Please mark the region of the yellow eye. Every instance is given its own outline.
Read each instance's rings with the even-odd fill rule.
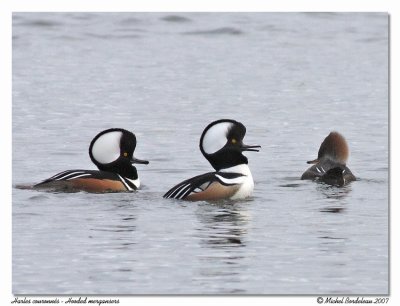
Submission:
[[[127,157],[128,155],[127,151],[126,153],[125,151],[123,154],[124,157]]]
[[[236,144],[237,140],[233,138],[231,141],[233,144]]]

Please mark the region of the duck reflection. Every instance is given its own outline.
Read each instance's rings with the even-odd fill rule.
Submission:
[[[198,229],[199,235],[201,238],[201,242],[204,246],[214,248],[222,248],[243,247],[245,244],[243,240],[245,235],[247,232],[247,227],[249,216],[246,210],[244,210],[242,206],[229,203],[230,204],[219,203],[213,204],[199,205],[196,215],[203,226]]]
[[[348,196],[351,191],[351,185],[347,185],[342,187],[338,187],[329,185],[322,183],[317,183],[317,191],[321,194],[325,196],[328,201],[324,207],[320,208],[320,212],[336,213],[340,213],[345,210],[346,202],[342,201]]]
[[[246,238],[250,217],[246,209],[248,203],[242,201],[239,203],[209,203],[199,204],[196,211],[196,215],[201,225],[197,228],[198,236],[200,239],[199,244],[202,249],[197,256],[199,261],[198,270],[192,280],[200,286],[204,286],[212,282],[219,280],[222,285],[217,288],[211,288],[210,292],[216,292],[226,294],[241,294],[245,293],[241,285],[242,273],[248,269],[249,260],[246,249]]]

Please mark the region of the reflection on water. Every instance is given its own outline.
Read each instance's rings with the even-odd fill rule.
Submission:
[[[344,211],[343,210],[346,208],[342,207],[332,206],[328,206],[326,207],[322,208],[321,207],[320,212],[339,213]]]
[[[168,22],[177,23],[181,23],[192,22],[192,20],[186,17],[178,15],[168,15],[161,18],[161,20]]]
[[[208,30],[201,30],[185,32],[182,34],[189,35],[203,35],[207,36],[222,35],[242,35],[243,33],[242,31],[235,28],[229,27],[222,27],[224,28],[220,28]]]
[[[132,232],[134,231],[136,227],[135,226],[117,225],[116,226],[112,226],[109,228],[95,228],[90,230],[97,231],[116,232]]]
[[[340,200],[347,197],[353,188],[351,187],[354,182],[353,183],[346,185],[342,187],[338,187],[329,185],[322,183],[318,183],[316,184],[317,188],[317,191],[324,195],[327,199],[335,199]]]
[[[347,201],[344,201],[345,198],[348,197],[352,189],[351,184],[346,185],[342,187],[331,186],[323,183],[316,183],[317,191],[324,195],[328,201],[325,202],[328,204],[323,206],[325,207],[320,208],[320,212],[339,213],[343,212],[348,204]]]
[[[198,257],[200,263],[198,275],[194,280],[199,284],[210,281],[220,283],[233,284],[225,289],[221,286],[219,293],[241,294],[247,291],[240,287],[241,271],[247,268],[246,254],[240,250],[246,247],[245,241],[248,230],[248,225],[251,220],[247,211],[245,205],[237,203],[232,204],[216,203],[205,203],[198,205],[195,213],[200,225],[197,229],[197,235],[200,239],[200,245],[204,250]]]
[[[249,220],[248,212],[244,209],[242,205],[228,204],[207,204],[203,205],[199,205],[197,210],[196,215],[200,222],[202,227],[198,229],[199,235],[202,239],[201,242],[206,247],[222,249],[241,246],[245,245],[243,241],[247,232],[247,227]]]

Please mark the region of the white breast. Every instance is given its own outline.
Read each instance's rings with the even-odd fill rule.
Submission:
[[[239,190],[229,199],[243,199],[248,197],[252,194],[254,187],[254,183],[252,175],[250,170],[247,164],[240,164],[242,165],[235,166],[233,167],[220,170],[221,172],[238,173],[239,173],[245,176],[244,177],[240,177],[241,181],[240,187]]]

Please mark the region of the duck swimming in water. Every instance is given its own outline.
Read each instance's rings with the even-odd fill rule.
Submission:
[[[169,190],[164,196],[164,198],[170,198],[194,201],[207,200],[236,199],[242,199],[251,195],[254,187],[254,184],[251,172],[248,166],[248,159],[242,153],[245,151],[259,151],[260,146],[256,145],[251,146],[243,144],[243,139],[246,132],[246,128],[242,123],[229,119],[223,119],[212,122],[208,125],[203,132],[200,139],[200,149],[203,155],[210,163],[216,171],[203,174],[184,181]]]
[[[346,140],[340,133],[333,131],[325,138],[320,147],[318,153],[318,159],[306,162],[309,164],[314,164],[304,172],[301,178],[303,180],[318,180],[330,185],[342,186],[357,179],[346,165],[349,154],[349,149]]]
[[[44,189],[58,191],[66,191],[68,192],[81,191],[102,193],[105,192],[121,192],[137,190],[140,186],[140,181],[136,169],[132,163],[148,164],[148,161],[135,158],[133,155],[136,145],[136,137],[132,132],[119,128],[113,128],[101,132],[95,136],[90,145],[89,150],[89,154],[92,161],[100,170],[68,170],[57,174],[33,186],[34,189]]]

